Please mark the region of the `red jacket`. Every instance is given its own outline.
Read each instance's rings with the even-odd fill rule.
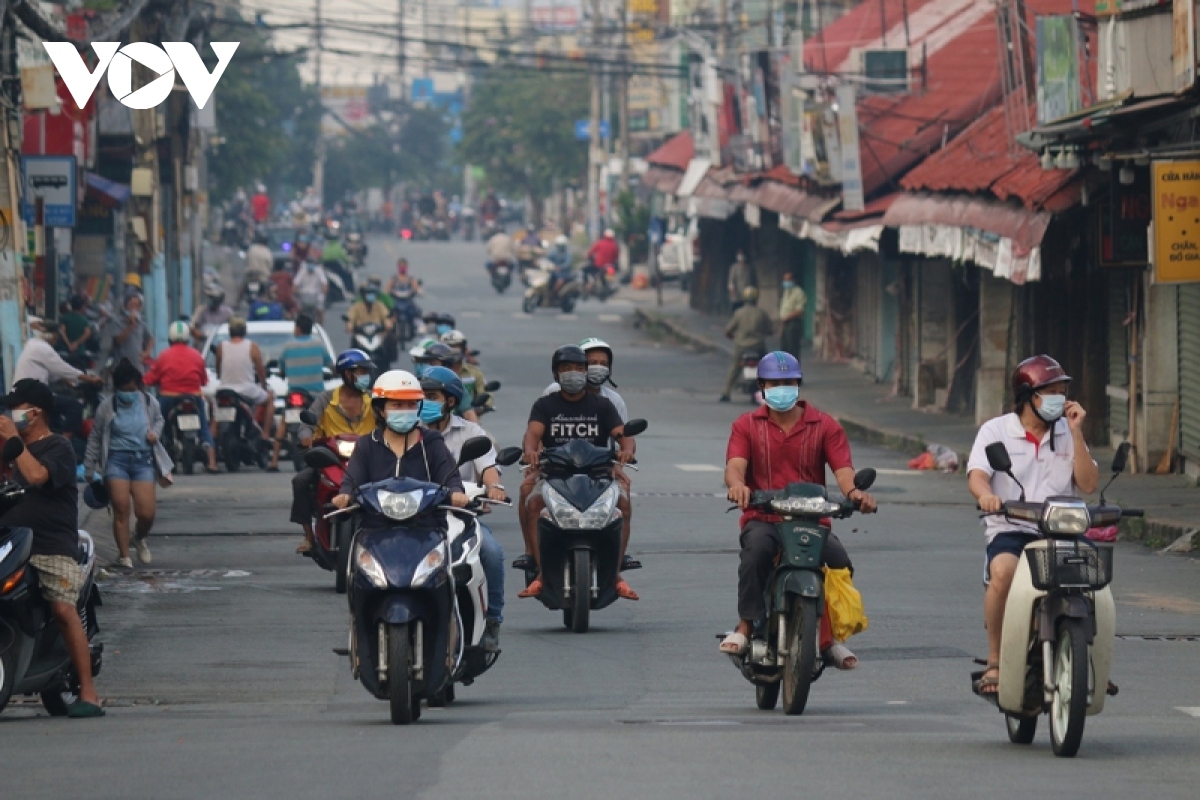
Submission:
[[[148,385],[158,385],[163,393],[169,395],[199,395],[203,386],[207,384],[208,376],[204,361],[200,353],[185,343],[174,343],[161,354],[144,376],[144,382]]]
[[[588,253],[588,257],[591,258],[594,264],[599,267],[603,267],[617,263],[619,255],[619,246],[615,239],[604,237],[594,243]]]
[[[253,196],[251,200],[252,210],[253,216],[256,222],[261,224],[266,221],[270,213],[270,201],[268,195],[259,193]]]

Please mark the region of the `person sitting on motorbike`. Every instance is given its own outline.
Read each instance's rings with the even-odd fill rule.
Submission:
[[[1044,354],[1021,361],[1011,377],[1014,411],[988,421],[979,429],[968,460],[968,487],[984,514],[983,524],[987,541],[986,550],[984,613],[989,648],[986,669],[974,688],[980,695],[995,695],[999,690],[999,669],[1002,629],[1006,600],[1025,545],[1042,537],[1036,524],[999,516],[1004,502],[1022,499],[1020,486],[1005,474],[993,472],[986,455],[987,446],[1000,441],[1006,446],[1012,463],[1012,473],[1024,488],[1024,500],[1037,503],[1053,496],[1076,496],[1096,492],[1100,475],[1084,439],[1083,424],[1087,414],[1078,402],[1066,400],[1070,378],[1057,361]]]
[[[376,419],[371,403],[370,389],[372,372],[376,366],[362,350],[350,349],[340,353],[335,363],[335,370],[342,381],[342,385],[317,395],[308,409],[317,419],[315,427],[302,426],[299,433],[301,447],[308,449],[314,442],[344,434],[366,436],[376,430]],[[308,466],[294,475],[292,482],[293,498],[289,520],[302,526],[305,540],[296,549],[296,554],[305,555],[311,550],[313,539],[313,519],[316,512],[316,491],[318,472]]]
[[[309,245],[310,239],[307,233],[302,231],[298,231],[295,237],[292,248],[292,258],[293,270],[295,271],[307,260],[309,252]]]
[[[246,338],[247,328],[246,321],[236,317],[228,323],[229,340],[219,343],[215,350],[216,370],[221,389],[229,389],[234,391],[248,402],[255,409],[256,421],[262,431],[269,430],[269,419],[273,416],[274,396],[267,386],[267,374],[258,344]]]
[[[218,473],[216,448],[207,416],[207,405],[202,396],[202,389],[208,382],[208,374],[202,355],[188,344],[189,326],[181,320],[171,323],[168,329],[169,348],[160,354],[143,377],[146,386],[159,386],[158,398],[163,418],[169,420],[172,411],[183,399],[190,398],[196,407],[200,422],[199,435],[207,457],[206,471],[211,474]]]
[[[587,391],[587,356],[579,346],[565,345],[558,348],[552,357],[552,372],[561,388],[559,393],[539,398],[532,407],[523,442],[524,460],[529,466],[520,490],[519,513],[525,545],[525,556],[539,564],[537,521],[546,505],[542,494],[543,482],[538,467],[541,449],[561,446],[575,439],[585,439],[597,447],[608,448],[611,440],[620,443],[616,458],[618,465],[625,465],[634,457],[634,439],[624,437],[624,424],[613,405],[604,397]],[[617,571],[616,590],[620,597],[631,600],[640,598]],[[540,573],[518,596],[522,598],[539,596],[543,585]],[[618,509],[625,515],[630,514],[630,501],[627,490],[619,481]],[[623,564],[628,540],[623,530],[619,563]]]
[[[470,438],[489,435],[483,428],[452,413],[453,409],[461,403],[464,396],[463,384],[451,370],[443,367],[436,367],[429,370],[420,381],[426,397],[421,407],[421,421],[429,429],[441,433],[453,457],[457,460],[463,444]],[[503,619],[504,593],[504,558],[502,550],[489,528],[481,523],[480,528],[482,535],[480,558],[488,583],[486,625],[482,643],[486,652],[499,651],[498,634]],[[486,497],[503,502],[507,499],[506,492],[500,481],[500,471],[496,464],[496,454],[494,449],[480,458],[463,464],[458,470],[463,481],[480,484],[486,488]]]
[[[605,230],[603,236],[594,243],[587,253],[587,258],[589,262],[588,270],[590,275],[598,276],[603,281],[610,267],[615,273],[619,256],[619,246],[615,237],[615,232],[611,228]]]
[[[253,280],[266,281],[273,269],[273,255],[268,243],[269,239],[265,231],[260,230],[255,233],[254,243],[248,249],[246,255],[246,262],[244,284]]]
[[[301,268],[294,277],[292,288],[298,309],[302,313],[311,316],[319,323],[323,323],[326,300],[329,284],[328,276],[321,264],[314,260],[306,260]]]
[[[262,284],[258,294],[250,303],[248,317],[248,321],[280,321],[284,319],[284,312],[283,305],[277,300],[274,284]]]
[[[477,377],[476,385],[481,392],[485,382],[481,369],[478,367],[477,352],[470,350],[465,335],[460,330],[454,329],[440,337],[441,341],[459,352],[462,357],[465,373]]]
[[[495,219],[499,217],[501,210],[501,205],[493,190],[489,190],[484,199],[480,202],[479,211],[480,215],[484,220]]]
[[[304,390],[315,396],[325,391],[325,370],[336,366],[323,342],[313,336],[314,319],[306,314],[296,316],[294,331],[294,338],[284,345],[278,359],[279,375],[286,379],[288,391],[299,389]],[[283,442],[287,434],[287,422],[284,415],[280,415],[276,424],[271,460],[267,472],[279,472],[279,458]]]
[[[234,317],[234,311],[229,305],[225,304],[225,292],[218,284],[208,284],[204,289],[205,303],[196,309],[191,320],[191,333],[197,348],[203,347],[211,333],[222,325],[226,324]]]
[[[386,330],[390,330],[392,325],[390,310],[381,297],[380,282],[378,278],[371,278],[362,288],[358,299],[351,307],[347,315],[347,333],[352,335],[356,329],[369,324],[374,324]]]
[[[553,246],[547,255],[548,260],[553,264],[554,268],[549,286],[549,298],[553,298],[571,278],[573,257],[571,252],[568,238],[561,234],[556,237]]]
[[[270,282],[274,289],[276,299],[280,302],[287,318],[293,318],[297,310],[294,293],[294,273],[284,264],[277,264],[270,275]]]
[[[434,217],[437,211],[437,203],[430,189],[426,188],[417,201],[417,206],[419,214],[423,216]]]
[[[740,523],[740,564],[738,574],[738,623],[734,631],[721,642],[720,652],[738,655],[745,652],[755,624],[762,622],[767,614],[764,599],[781,545],[776,528],[777,516],[761,511],[747,509],[753,491],[782,489],[793,483],[801,482],[825,485],[827,465],[832,472],[842,493],[864,513],[876,511],[876,500],[869,494],[854,487],[854,471],[849,443],[841,425],[832,417],[798,397],[803,378],[798,360],[784,351],[767,353],[758,364],[758,383],[767,404],[740,416],[734,423],[728,444],[725,477],[728,499],[744,511]],[[836,535],[829,535],[822,554],[822,565],[835,569],[853,569],[848,553]],[[854,669],[858,660],[843,643],[836,642],[824,654],[828,662],[839,669]]]
[[[460,352],[440,342],[435,342],[426,349],[423,359],[428,365],[426,369],[439,366],[448,368],[464,383],[464,394],[456,408],[453,409],[454,413],[471,422],[478,423],[478,414],[474,411],[473,404],[475,394],[482,391],[482,386],[476,387],[473,380],[468,383],[463,373],[463,360]]]
[[[102,377],[90,375],[67,363],[54,348],[60,333],[57,324],[50,322],[42,322],[40,331],[35,330],[33,337],[27,341],[17,360],[13,377],[14,382],[29,379],[36,380],[48,386],[60,382],[70,386],[81,382],[97,387],[104,384]],[[71,441],[74,447],[74,435],[82,430],[84,407],[80,400],[66,392],[54,393],[53,416],[47,419],[47,424]]]
[[[321,254],[320,259],[323,264],[336,262],[344,267],[350,262],[350,258],[341,242],[340,238],[334,237],[326,240],[321,250]]]
[[[512,238],[502,228],[489,239],[486,245],[488,260],[486,266],[490,274],[498,263],[506,263],[513,266],[517,260],[516,250]]]
[[[414,297],[422,296],[422,282],[417,278],[409,274],[409,265],[406,258],[400,257],[396,265],[396,274],[390,277],[385,292],[396,300],[395,294],[411,292]]]
[[[420,409],[424,399],[424,392],[415,376],[402,370],[392,370],[380,376],[373,387],[371,403],[377,422],[377,430],[359,440],[347,465],[340,493],[331,500],[337,508],[344,509],[350,504],[354,489],[365,484],[390,478],[406,477],[439,485],[451,489],[449,500],[455,508],[464,508],[468,503],[456,461],[439,432],[419,427]],[[368,516],[363,523],[363,529],[395,525],[393,521]]]
[[[774,326],[766,312],[757,306],[759,292],[756,287],[746,287],[743,293],[743,304],[734,312],[725,329],[725,335],[734,342],[733,362],[730,368],[724,390],[719,399],[720,402],[730,402],[730,394],[742,378],[741,354],[745,351],[753,351],[761,355],[766,352],[766,338],[773,333]]]

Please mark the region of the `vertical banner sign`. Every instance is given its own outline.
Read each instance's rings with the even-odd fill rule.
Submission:
[[[1157,283],[1183,283],[1200,282],[1200,160],[1153,163],[1154,276]]]
[[[851,85],[842,85],[837,88],[839,141],[841,157],[841,174],[843,201],[843,209],[850,211],[862,211],[865,206],[863,189],[859,139],[855,98],[855,87]]]
[[[1195,82],[1196,73],[1195,0],[1173,0],[1173,59],[1174,91],[1181,92],[1190,89]]]
[[[1062,118],[1080,110],[1081,106],[1078,55],[1077,24],[1071,15],[1039,17],[1037,21],[1037,116],[1039,124]]]

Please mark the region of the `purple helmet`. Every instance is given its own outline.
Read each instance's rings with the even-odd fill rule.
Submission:
[[[762,380],[783,380],[794,379],[802,382],[802,374],[799,362],[795,357],[785,351],[774,351],[767,354],[759,361],[757,369],[757,379]]]

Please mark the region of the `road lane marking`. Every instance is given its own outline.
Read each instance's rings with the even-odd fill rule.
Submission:
[[[611,314],[601,314],[596,318],[601,322],[621,322],[623,318],[619,315]]]
[[[1195,718],[1200,718],[1200,707],[1176,707],[1176,710]]]
[[[682,471],[689,472],[722,472],[723,468],[717,465],[703,464],[675,464],[676,468]]]

